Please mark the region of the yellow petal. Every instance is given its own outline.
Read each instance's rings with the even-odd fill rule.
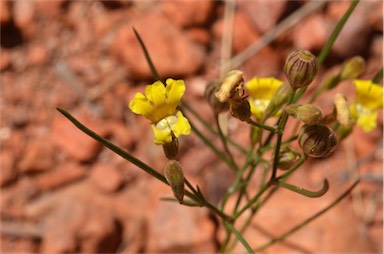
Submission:
[[[154,133],[154,143],[158,145],[160,145],[171,142],[172,140],[171,130],[168,128],[163,129],[161,130],[157,128],[156,127],[154,124],[151,124],[152,129]]]
[[[171,126],[172,130],[173,134],[174,132],[175,137],[179,137],[181,135],[189,135],[191,130],[191,127],[187,118],[186,119],[180,111],[178,111],[176,115],[178,119],[175,125]]]
[[[257,99],[272,99],[273,96],[278,87],[282,85],[284,83],[283,82],[277,79],[273,78],[257,78],[255,77],[246,83],[246,88],[248,92],[249,92],[252,98]]]
[[[155,107],[158,107],[162,105],[166,102],[166,89],[164,85],[161,81],[156,81],[151,85],[147,85],[145,88],[145,94],[149,101],[153,103]]]
[[[182,97],[186,89],[185,84],[183,80],[174,80],[169,78],[169,79],[166,80],[167,87],[166,88],[167,102],[172,105],[176,105],[177,106],[179,104]]]
[[[367,132],[371,131],[375,129],[377,124],[377,112],[375,111],[376,112],[372,112],[369,114],[360,115],[356,123],[358,126],[362,127],[365,132]]]
[[[129,106],[132,112],[145,116],[147,119],[152,120],[152,115],[154,111],[154,109],[150,102],[148,100],[144,95],[140,93],[136,93],[133,99],[130,101]]]
[[[372,81],[368,80],[354,80],[353,82],[356,88],[356,103],[360,104],[364,107],[366,107],[372,110],[376,110],[382,108],[383,106],[383,87],[377,84],[372,83]]]

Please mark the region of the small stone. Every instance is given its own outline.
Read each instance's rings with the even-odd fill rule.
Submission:
[[[11,63],[11,55],[9,51],[5,49],[2,48],[1,50],[0,59],[0,70],[2,71],[10,67]]]
[[[31,46],[28,51],[27,60],[29,64],[33,66],[42,65],[48,62],[49,58],[49,56],[46,48],[40,45],[34,45],[36,46]]]
[[[17,175],[17,171],[15,167],[14,168],[15,162],[14,154],[11,151],[3,150],[0,153],[0,187],[2,187],[10,183],[15,179]]]
[[[58,165],[55,169],[41,175],[36,178],[36,183],[38,187],[42,192],[52,190],[63,186],[69,184],[73,182],[81,179],[85,177],[87,172],[85,168],[72,162],[68,162],[66,163],[62,163]]]
[[[133,26],[137,31],[145,44],[148,51],[155,66],[161,77],[181,76],[190,75],[200,69],[204,62],[204,48],[197,44],[187,37],[178,29],[167,20],[164,16],[154,10],[148,12],[144,15],[137,18],[130,24],[124,26],[117,31],[117,35],[111,45],[110,50],[117,58],[123,62],[130,73],[130,75],[136,79],[148,79],[153,77],[141,47],[132,29]]]
[[[93,160],[98,155],[102,148],[102,145],[77,128],[76,126],[63,116],[59,115],[54,121],[52,125],[52,139],[54,143],[71,157],[81,162]],[[80,117],[77,119],[90,129],[102,136],[106,135],[105,134],[105,129],[103,132],[103,123],[99,122],[95,120],[92,121],[83,117]]]
[[[115,168],[111,165],[104,163],[100,164],[96,164],[92,169],[90,176],[90,180],[96,187],[102,191],[107,192],[113,192],[119,189],[123,183],[124,181],[122,174]]]
[[[179,27],[201,26],[205,24],[213,14],[214,1],[198,1],[182,0],[177,1],[163,1],[159,2],[160,4],[160,8],[171,21],[174,24]]]
[[[3,24],[9,22],[11,20],[11,16],[9,8],[8,1],[0,1],[0,23]]]
[[[29,172],[35,172],[46,171],[52,169],[54,165],[54,156],[55,152],[52,148],[52,143],[46,138],[32,140],[26,144],[25,150],[23,155],[20,159],[18,167],[21,171],[26,173]]]

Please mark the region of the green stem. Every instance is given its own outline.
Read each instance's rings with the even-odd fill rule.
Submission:
[[[254,126],[268,130],[272,132],[274,132],[277,130],[275,129],[277,128],[273,127],[259,123],[256,122],[250,119],[246,122]]]
[[[322,49],[317,59],[319,66],[323,63],[330,51],[333,45],[345,24],[356,7],[360,0],[353,0],[349,8],[343,16],[339,21],[335,27],[330,37],[327,42]],[[295,97],[294,102],[295,102],[303,95],[307,88],[308,87],[304,87],[299,90]]]
[[[358,180],[353,183],[351,187],[350,187],[340,196],[333,202],[326,207],[310,217],[301,223],[289,230],[285,233],[273,239],[261,246],[255,249],[255,252],[261,252],[275,243],[282,241],[291,235],[311,222],[325,213],[331,209],[341,201],[356,187],[360,180]]]
[[[243,245],[249,254],[250,253],[254,253],[254,252],[248,243],[240,233],[235,229],[233,225],[227,222],[225,222],[225,225],[228,229],[232,231],[232,232],[236,237]]]
[[[372,80],[372,82],[377,84],[378,83],[383,79],[383,68],[381,68],[376,74]]]
[[[217,127],[218,132],[225,151],[227,155],[228,155],[230,160],[231,160],[234,165],[236,165],[236,168],[238,168],[235,162],[232,154],[228,147],[227,142],[227,138],[225,137],[220,125],[219,120],[219,115],[217,114],[215,114],[215,120]]]
[[[233,218],[236,219],[242,215],[248,208],[252,207],[252,205],[256,202],[257,202],[260,197],[271,185],[269,182],[261,186],[260,190],[259,191],[244,207],[239,211],[233,215]]]
[[[130,154],[97,134],[86,127],[76,119],[70,114],[64,110],[59,108],[56,109],[61,113],[68,119],[77,127],[82,131],[91,137],[105,146],[119,155],[145,171],[149,174],[155,177],[168,185],[168,183],[163,175],[159,173],[146,164]]]
[[[278,134],[276,143],[274,156],[274,160],[270,182],[272,185],[275,181],[276,183],[276,177],[279,160],[280,150],[283,133],[288,117],[288,115],[285,111],[282,113],[281,120],[279,123],[277,130],[278,130]],[[291,104],[293,99],[294,99],[295,93],[295,92],[296,91],[292,90],[289,97],[287,104],[287,105]]]
[[[283,174],[276,179],[280,181],[284,180],[298,168],[307,160],[307,156],[303,154],[297,162]]]
[[[149,66],[152,73],[152,74],[156,80],[162,81],[153,63],[146,47],[138,32],[137,32],[135,28],[132,28],[134,33],[140,44],[145,56],[147,62]]]
[[[325,195],[329,188],[329,184],[327,180],[325,179],[323,183],[323,187],[318,191],[310,191],[301,187],[289,184],[283,181],[278,181],[277,185],[281,187],[285,188],[292,191],[308,197],[313,198],[321,197],[321,196]]]

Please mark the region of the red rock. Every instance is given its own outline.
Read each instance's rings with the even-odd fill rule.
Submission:
[[[216,251],[212,242],[212,237],[214,228],[212,223],[208,217],[208,211],[205,209],[196,209],[180,205],[173,202],[163,202],[158,198],[172,196],[171,189],[166,185],[155,180],[151,185],[151,189],[152,205],[151,209],[147,213],[148,224],[147,247],[147,252],[175,252],[182,253],[189,252],[204,253]]]
[[[36,13],[35,6],[35,2],[33,1],[15,1],[13,4],[13,13],[14,21],[17,27],[22,31],[23,35],[29,36],[33,36],[34,32],[36,32],[37,27],[33,21],[35,17]]]
[[[260,32],[264,33],[268,31],[274,27],[278,22],[284,11],[285,11],[289,1],[239,1],[238,3],[239,9],[245,12],[250,19],[252,23],[257,29]],[[235,22],[235,30],[237,26]]]
[[[110,121],[107,128],[108,133],[112,142],[120,147],[124,148],[125,149],[131,149],[136,141],[136,138],[132,129],[128,126],[124,124],[119,121]]]
[[[236,11],[234,18],[234,24],[232,40],[232,47],[235,52],[239,52],[243,50],[259,39],[260,35],[256,30],[250,23],[249,18],[241,11]],[[221,39],[223,35],[224,23],[222,19],[216,22],[213,29],[215,36]]]
[[[325,44],[328,38],[327,38],[329,31],[329,24],[328,23],[322,14],[314,14],[304,19],[299,25],[295,26],[292,38],[293,38],[294,47],[299,49],[316,50],[320,50]]]
[[[210,43],[211,37],[209,33],[206,29],[200,28],[191,28],[187,30],[185,30],[186,34],[191,40],[195,42],[203,45],[207,45]]]
[[[0,153],[0,187],[2,187],[12,182],[16,178],[17,174],[17,171],[15,166],[14,168],[15,162],[14,154],[11,151],[3,150]]]
[[[55,189],[71,183],[75,181],[79,180],[85,177],[87,172],[84,167],[70,162],[66,163],[61,163],[53,170],[41,175],[36,178],[36,183],[38,187],[42,192]]]
[[[177,1],[163,1],[159,2],[161,9],[165,14],[171,21],[171,22],[179,27],[200,26],[206,23],[213,14],[212,13],[214,5],[214,1],[198,1],[182,0]]]
[[[60,114],[54,121],[52,125],[52,140],[56,145],[70,156],[75,159],[79,161],[89,161],[93,159],[98,155],[101,150],[102,146],[101,144],[84,133],[80,130],[67,119],[62,115]],[[90,120],[84,117],[80,117],[77,119],[86,126],[95,132],[99,135],[104,136],[105,134],[105,130],[103,130],[103,124],[95,120]]]
[[[119,189],[123,183],[124,180],[122,174],[115,168],[112,165],[104,163],[98,163],[93,167],[90,175],[90,179],[93,184],[99,189],[102,191],[107,192],[113,192]]]
[[[25,151],[20,160],[18,164],[18,168],[19,168],[21,172],[35,172],[51,170],[54,165],[54,158],[55,152],[52,148],[52,143],[46,138],[42,138],[40,139],[36,139],[32,140],[26,144]]]
[[[10,13],[8,1],[0,1],[0,23],[5,23],[9,22],[11,18],[11,14]]]
[[[56,0],[52,1],[35,1],[35,7],[37,11],[39,14],[48,18],[54,18],[62,12],[62,8],[63,0]]]
[[[11,63],[11,59],[9,51],[6,50],[2,48],[1,50],[0,59],[0,69],[1,71],[6,69],[10,67]]]
[[[132,26],[137,30],[145,44],[155,66],[161,77],[183,76],[195,73],[202,66],[204,59],[204,51],[202,47],[196,44],[189,39],[179,30],[175,27],[163,16],[155,11],[149,11],[144,15],[137,18],[130,24],[124,26],[117,31],[117,35],[110,47],[112,53],[125,64],[131,76],[137,79],[147,79],[153,77],[144,56],[142,49],[132,30]]]
[[[76,192],[59,197],[60,199],[56,201],[55,209],[45,221],[45,230],[42,245],[41,253],[66,253],[70,252],[95,253],[111,253],[116,251],[119,241],[120,233],[113,215],[105,208],[95,203],[95,199],[90,199],[83,195],[76,195]]]
[[[244,62],[241,68],[245,73],[244,77],[249,77],[249,79],[255,76],[260,77],[275,77],[276,73],[280,73],[283,67],[281,65],[281,57],[278,53],[269,46],[264,48]]]
[[[35,66],[38,65],[42,65],[48,62],[49,58],[49,55],[46,48],[38,45],[37,45],[30,47],[28,51],[27,62],[28,60],[29,65]]]

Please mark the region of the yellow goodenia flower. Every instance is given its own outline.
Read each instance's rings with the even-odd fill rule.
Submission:
[[[276,90],[284,83],[278,79],[272,78],[257,78],[255,77],[246,83],[245,88],[249,92],[250,96],[249,101],[252,114],[259,120],[262,119],[264,111],[265,111],[268,105],[272,99]]]
[[[181,135],[189,135],[191,128],[187,118],[185,118],[181,112],[177,110],[177,107],[180,103],[180,101],[185,91],[185,85],[183,80],[174,80],[170,78],[166,80],[166,87],[161,81],[157,81],[152,84],[145,87],[145,95],[137,92],[131,102],[130,100],[129,107],[133,113],[142,115],[151,121],[151,126],[154,133],[154,143],[160,145],[171,142],[174,135],[177,139]]]
[[[350,105],[351,116],[356,122],[356,124],[362,127],[365,132],[369,132],[375,128],[377,124],[377,118],[378,110],[383,107],[383,87],[368,80],[354,80],[353,82],[356,88],[356,96],[355,100],[351,106]]]

